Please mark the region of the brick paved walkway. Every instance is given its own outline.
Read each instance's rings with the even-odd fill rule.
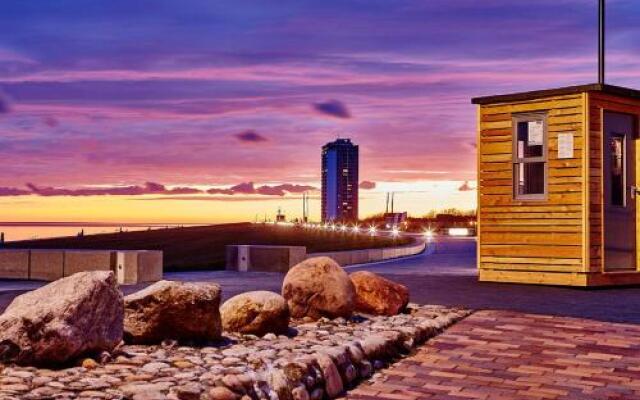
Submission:
[[[364,383],[347,395],[348,399],[359,400],[382,399],[406,400],[427,399],[485,399],[489,400],[518,399],[640,399],[640,325],[618,324],[571,318],[526,314],[504,311],[480,311],[457,324],[421,348],[418,353],[401,361],[385,371],[373,383]]]

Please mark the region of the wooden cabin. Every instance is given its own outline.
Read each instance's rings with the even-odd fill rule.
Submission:
[[[478,264],[480,281],[579,286],[595,286],[640,284],[640,269],[638,224],[640,209],[636,204],[640,175],[638,121],[640,114],[640,91],[601,83],[547,90],[475,98],[472,102],[478,106]]]

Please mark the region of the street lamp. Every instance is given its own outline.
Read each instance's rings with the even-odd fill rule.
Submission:
[[[430,229],[426,229],[423,234],[425,238],[427,241],[431,241],[433,238],[434,232]]]

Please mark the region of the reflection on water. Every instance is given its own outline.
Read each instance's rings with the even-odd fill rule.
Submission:
[[[0,232],[4,233],[5,241],[30,240],[66,236],[77,236],[81,231],[86,235],[105,233],[112,233],[121,231],[136,231],[152,229],[161,229],[169,227],[188,226],[180,224],[123,224],[117,225],[65,224],[58,225],[52,224],[45,224],[41,225],[35,224],[0,224]]]

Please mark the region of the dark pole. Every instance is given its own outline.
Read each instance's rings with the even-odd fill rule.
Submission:
[[[599,0],[599,37],[598,60],[598,84],[605,84],[605,0]]]
[[[394,202],[395,192],[392,192],[391,195],[391,213],[394,213]]]
[[[389,192],[386,193],[386,198],[385,213],[388,213],[389,211]]]

